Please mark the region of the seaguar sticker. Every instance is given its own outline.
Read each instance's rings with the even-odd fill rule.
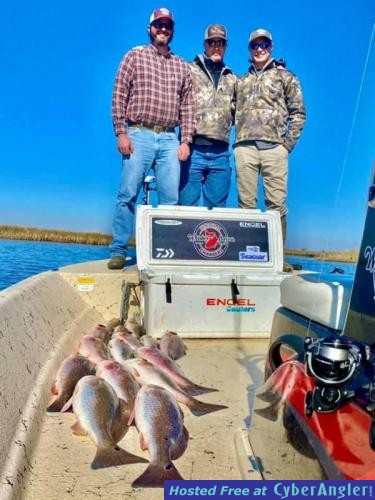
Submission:
[[[261,252],[259,246],[247,246],[245,251],[240,251],[239,254],[239,260],[242,261],[263,262],[267,262],[268,260],[268,252]]]

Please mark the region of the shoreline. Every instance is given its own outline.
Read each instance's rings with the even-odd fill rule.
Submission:
[[[310,258],[321,261],[336,262],[356,264],[358,260],[359,255],[359,251],[355,249],[346,251],[310,251],[305,249],[301,250],[285,249],[285,256],[295,256],[299,257]]]
[[[60,230],[43,229],[30,227],[4,225],[0,225],[0,239],[32,241],[37,242],[71,243],[93,245],[100,245],[107,246],[111,241],[111,235],[97,232],[79,232]],[[346,251],[310,251],[306,249],[296,250],[298,249],[285,249],[285,256],[295,256],[309,258],[324,261],[330,261],[346,263],[357,263],[359,251],[355,249]],[[131,238],[129,242],[129,246],[135,246],[135,239]]]
[[[78,243],[92,245],[108,245],[112,239],[110,235],[97,232],[79,232],[60,230],[42,229],[38,228],[17,226],[4,225],[0,225],[0,239],[19,240],[24,240],[38,242],[73,243]]]

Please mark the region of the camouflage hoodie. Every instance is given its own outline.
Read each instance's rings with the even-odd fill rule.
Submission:
[[[196,115],[196,134],[200,135],[213,139],[224,141],[229,143],[229,135],[233,120],[234,102],[234,97],[236,77],[230,68],[224,66],[221,73],[217,89],[216,90],[210,74],[205,66],[203,56],[198,55],[190,65],[194,87]]]
[[[276,67],[276,63],[273,58],[262,71],[256,72],[255,68],[251,66],[247,75],[237,79],[237,97],[235,121],[236,133],[236,144],[250,140],[264,140],[282,144],[291,152],[299,138],[306,119],[306,115],[301,87],[299,81],[295,75],[287,70]]]

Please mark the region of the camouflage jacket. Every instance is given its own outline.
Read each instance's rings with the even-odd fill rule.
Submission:
[[[236,77],[230,68],[224,66],[219,81],[217,89],[215,89],[214,83],[208,70],[205,68],[203,56],[197,56],[190,65],[192,74],[195,100],[196,122],[196,134],[204,136],[208,138],[224,141],[229,143],[229,136],[231,127],[233,122],[234,100]]]
[[[237,97],[235,121],[236,133],[236,144],[250,140],[264,140],[282,144],[291,152],[299,138],[306,119],[305,109],[301,87],[299,81],[295,75],[288,70],[277,68],[273,58],[265,67],[262,72],[257,73],[252,65],[248,74],[237,79]]]

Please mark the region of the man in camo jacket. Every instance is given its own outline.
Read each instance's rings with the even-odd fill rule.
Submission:
[[[224,64],[223,59],[227,44],[227,31],[224,25],[212,24],[207,27],[204,36],[204,54],[196,56],[190,67],[192,76],[195,99],[195,108],[196,130],[191,147],[191,155],[188,161],[181,163],[181,176],[179,205],[199,205],[200,197],[203,192],[203,204],[209,208],[218,207],[225,207],[230,187],[231,171],[229,160],[229,136],[233,120],[234,108],[234,95],[236,78],[232,70]]]
[[[256,208],[259,173],[263,176],[263,181],[266,207],[280,211],[284,243],[286,235],[288,156],[295,146],[301,134],[306,118],[305,108],[300,83],[294,74],[280,66],[271,56],[272,46],[272,37],[270,32],[264,29],[259,29],[251,33],[249,41],[249,49],[252,63],[248,73],[237,81],[237,98],[235,122],[236,138],[234,147],[240,208]]]

